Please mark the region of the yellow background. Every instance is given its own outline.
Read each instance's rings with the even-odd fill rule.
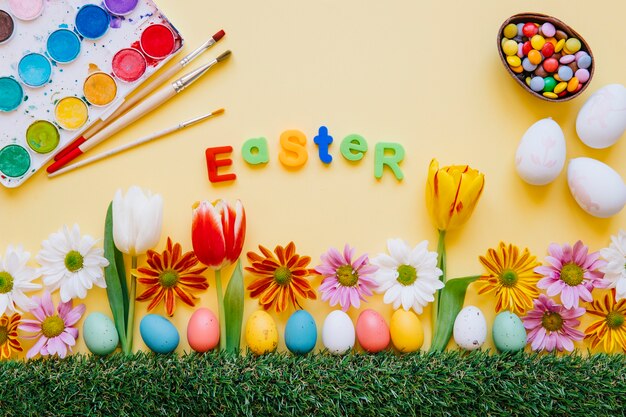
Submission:
[[[568,191],[565,171],[549,186],[536,187],[525,184],[514,171],[514,153],[525,130],[540,118],[552,117],[562,126],[567,142],[567,158],[586,156],[604,161],[625,177],[626,169],[622,163],[626,150],[624,140],[606,150],[593,150],[584,146],[575,134],[575,117],[587,97],[608,83],[625,83],[626,3],[617,0],[595,3],[560,0],[547,1],[418,2],[405,0],[390,2],[346,0],[289,1],[285,0],[208,2],[197,0],[158,0],[158,4],[186,39],[185,54],[223,27],[227,37],[190,67],[195,67],[229,48],[234,56],[181,95],[91,152],[95,153],[220,107],[226,107],[226,115],[171,137],[52,180],[41,171],[17,189],[0,190],[0,251],[10,244],[22,244],[35,257],[42,241],[65,224],[79,223],[82,232],[101,239],[106,208],[117,189],[137,185],[161,194],[164,199],[164,225],[159,252],[169,235],[190,251],[191,204],[200,199],[242,199],[248,215],[248,231],[244,253],[260,244],[270,247],[295,241],[299,253],[313,257],[313,266],[330,246],[341,248],[346,242],[373,256],[386,250],[386,239],[400,236],[414,245],[427,238],[431,250],[436,250],[436,233],[425,210],[424,189],[429,161],[435,156],[444,165],[468,163],[486,174],[485,191],[473,217],[463,229],[448,234],[449,277],[483,273],[477,258],[502,240],[528,248],[542,261],[551,242],[571,243],[581,238],[593,251],[608,245],[609,237],[625,225],[626,211],[610,219],[593,219],[578,207]],[[521,90],[501,65],[496,48],[497,29],[508,16],[525,11],[543,12],[562,19],[585,37],[595,54],[596,72],[592,84],[580,98],[564,103],[547,103]],[[309,161],[300,171],[287,171],[278,161],[278,137],[287,129],[300,129],[308,138]],[[404,181],[398,183],[388,170],[380,181],[374,180],[374,145],[381,141],[401,143],[405,148]],[[204,149],[223,145],[233,145],[233,170],[238,177],[235,183],[213,185],[207,179]],[[270,163],[254,169],[241,160],[240,146],[246,139],[264,136],[270,144]],[[351,132],[365,136],[371,150],[360,163],[350,164],[339,154],[339,142]],[[312,141],[320,125],[326,125],[335,141],[330,150],[335,160],[328,167],[321,163]],[[466,303],[481,306],[490,327],[494,316],[495,296],[477,296],[475,284],[469,288]],[[87,314],[98,310],[110,315],[105,290],[95,288],[86,299]],[[193,310],[180,304],[173,319],[182,336],[178,351],[188,350],[185,327]],[[319,300],[302,304],[317,320],[320,349],[322,322],[332,308]],[[214,278],[208,273],[211,286],[198,303],[217,312]],[[377,294],[362,308],[374,308],[388,320],[392,311]],[[135,349],[145,349],[137,330],[148,303],[137,303]],[[280,338],[279,349],[284,349],[283,330],[290,312],[276,316]],[[430,308],[421,316],[425,327],[425,349],[430,343]],[[246,299],[244,320],[258,308],[256,300]],[[359,312],[351,309],[349,314],[355,323]],[[81,337],[77,351],[87,351]],[[493,347],[490,333],[485,347]],[[154,312],[165,314],[162,305]],[[245,285],[253,279],[246,273]]]

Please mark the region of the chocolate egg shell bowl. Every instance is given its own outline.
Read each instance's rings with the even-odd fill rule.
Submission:
[[[535,13],[521,13],[512,16],[502,23],[497,35],[497,45],[501,61],[513,79],[529,93],[543,100],[555,102],[571,100],[581,94],[591,82],[595,68],[595,62],[591,49],[582,36],[565,23],[551,16]]]

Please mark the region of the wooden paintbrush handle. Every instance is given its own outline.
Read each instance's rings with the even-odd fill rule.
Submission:
[[[184,68],[179,61],[169,68],[165,70],[160,74],[149,81],[138,91],[124,102],[110,117],[115,118],[135,105],[157,89],[162,87],[174,76]]]
[[[108,125],[94,136],[80,146],[81,150],[85,152],[116,133],[152,111],[177,94],[172,85],[167,85],[114,121]]]

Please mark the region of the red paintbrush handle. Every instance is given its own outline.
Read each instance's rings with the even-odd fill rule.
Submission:
[[[64,148],[56,155],[55,154],[54,160],[57,161],[62,158],[69,153],[72,149],[76,148],[86,142],[86,139],[82,136],[80,136],[72,142],[70,143]]]
[[[53,173],[57,171],[70,162],[79,156],[83,153],[80,147],[76,147],[64,156],[54,163],[47,167],[47,171],[49,174]]]

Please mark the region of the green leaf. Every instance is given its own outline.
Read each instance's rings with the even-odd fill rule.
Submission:
[[[122,252],[118,250],[116,246],[113,243],[113,250],[114,250],[117,272],[121,288],[122,295],[124,307],[124,318],[125,328],[128,328],[129,304],[130,300],[127,282],[126,271],[124,260],[124,256]]]
[[[113,238],[113,227],[112,202],[108,208],[105,222],[104,243],[104,256],[109,261],[109,265],[105,269],[105,278],[107,286],[107,294],[113,318],[114,323],[119,335],[122,348],[124,352],[127,343],[126,336],[126,325],[128,306],[128,293],[126,281],[124,263],[122,255],[116,247]]]
[[[453,332],[454,322],[463,305],[468,285],[477,280],[480,276],[470,276],[468,277],[453,279],[447,281],[444,288],[440,290],[439,299],[439,310],[437,315],[436,326],[430,351],[444,351]]]
[[[226,332],[226,350],[230,351],[239,352],[244,308],[244,292],[243,275],[241,261],[239,260],[232,274],[224,296],[224,300]]]

